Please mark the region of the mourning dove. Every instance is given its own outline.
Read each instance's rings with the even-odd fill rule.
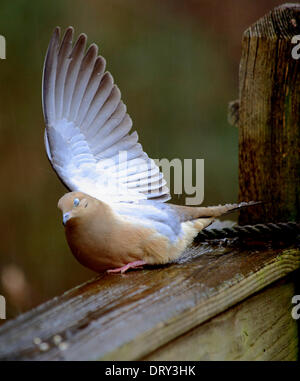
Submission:
[[[143,150],[136,132],[130,133],[132,122],[121,99],[120,91],[113,81],[111,74],[105,71],[105,59],[98,55],[98,48],[94,43],[85,51],[87,37],[82,33],[72,47],[72,43],[74,31],[72,27],[68,27],[60,43],[60,29],[56,27],[49,45],[44,63],[42,96],[44,117],[46,126],[44,138],[47,155],[53,168],[61,180],[71,192],[64,195],[58,202],[58,208],[62,211],[67,241],[73,254],[81,264],[95,271],[124,272],[130,268],[138,268],[146,264],[164,264],[174,260],[190,245],[199,232],[213,222],[214,218],[245,206],[253,205],[254,202],[210,207],[189,207],[164,203],[171,198],[162,174],[156,164]]]

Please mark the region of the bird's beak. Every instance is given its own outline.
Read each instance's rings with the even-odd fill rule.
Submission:
[[[65,226],[67,222],[71,217],[70,213],[68,212],[66,213],[64,213],[63,216],[63,225]]]

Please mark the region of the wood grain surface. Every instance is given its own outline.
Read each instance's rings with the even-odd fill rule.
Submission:
[[[145,357],[144,360],[150,360],[171,361],[176,358],[185,361],[252,361],[256,360],[265,361],[298,361],[298,334],[297,321],[292,318],[291,313],[293,306],[291,302],[292,298],[296,294],[294,279],[279,281],[263,290],[205,323],[174,340]]]
[[[242,43],[242,54],[239,77],[239,180],[239,197],[240,201],[260,200],[265,202],[261,207],[241,212],[239,222],[241,224],[264,222],[294,221],[300,219],[300,136],[299,132],[300,120],[300,60],[292,58],[292,50],[295,45],[291,42],[293,35],[300,35],[300,4],[286,4],[276,8],[256,22],[244,32]]]
[[[298,268],[300,260],[300,249],[293,247],[271,247],[269,243],[247,246],[247,244],[237,245],[236,240],[227,240],[214,244],[210,243],[196,244],[188,250],[179,262],[167,266],[150,268],[140,271],[132,271],[124,275],[101,275],[95,279],[72,290],[3,325],[0,329],[0,359],[47,360],[134,360],[142,358],[198,326]],[[61,337],[63,345],[56,345],[55,338]],[[37,339],[41,340],[44,345],[36,345]]]

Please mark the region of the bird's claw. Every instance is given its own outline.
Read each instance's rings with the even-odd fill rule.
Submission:
[[[121,274],[125,273],[128,269],[132,268],[137,269],[142,269],[143,267],[146,263],[145,261],[136,261],[127,264],[119,268],[111,269],[107,270],[107,273],[121,273]]]

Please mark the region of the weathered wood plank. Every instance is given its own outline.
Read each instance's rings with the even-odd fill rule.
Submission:
[[[244,32],[242,44],[242,56],[240,65],[239,82],[239,195],[240,201],[255,200],[267,201],[262,206],[241,212],[239,220],[239,224],[252,224],[260,222],[296,221],[300,219],[300,178],[299,174],[300,162],[300,137],[299,133],[300,117],[300,61],[292,58],[292,50],[294,46],[291,41],[294,35],[300,35],[300,4],[286,4],[276,8],[256,22]]]
[[[172,341],[146,357],[142,360],[158,360],[165,361],[177,359],[184,361],[228,360],[232,361],[237,360],[251,361],[255,360],[274,361],[296,361],[298,357],[298,337],[297,322],[291,316],[292,305],[291,301],[296,292],[294,280],[283,281],[281,280],[266,289],[242,302],[177,339]]]
[[[152,270],[134,271],[123,276],[115,275],[102,275],[94,280],[76,288],[3,325],[0,329],[0,359],[71,360],[88,360],[99,359],[132,360],[141,358],[187,332],[298,268],[300,260],[300,250],[296,248],[263,248],[235,247],[234,242],[228,246],[203,244],[193,246],[178,263]],[[54,335],[60,335],[65,343],[63,350],[53,343]],[[37,336],[47,345],[43,349],[32,342]]]

